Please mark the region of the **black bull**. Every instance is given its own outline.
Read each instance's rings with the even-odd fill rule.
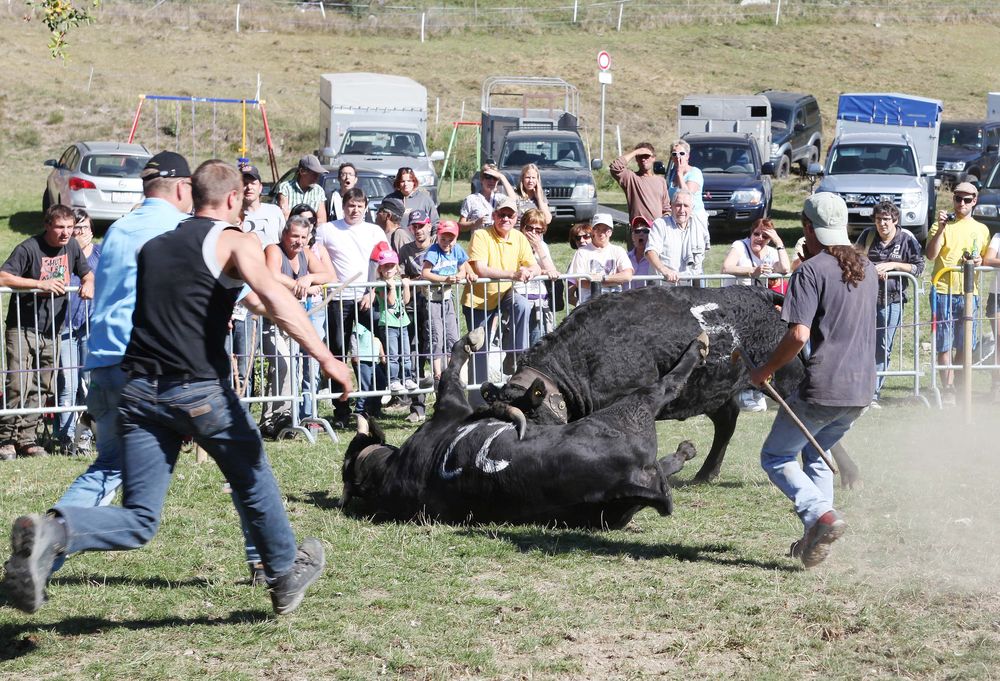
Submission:
[[[481,328],[456,343],[449,363],[439,382],[434,414],[399,449],[387,446],[377,425],[359,418],[359,431],[348,447],[343,466],[343,506],[347,512],[383,519],[406,520],[420,516],[446,522],[495,522],[552,524],[574,527],[622,528],[638,510],[648,506],[665,515],[672,513],[672,498],[667,478],[694,456],[694,446],[684,441],[675,453],[657,461],[656,413],[679,394],[686,380],[706,356],[707,335],[696,333],[662,377],[627,395],[613,405],[570,424],[542,425],[528,423],[519,411],[497,406],[475,414],[470,406],[460,373],[472,350],[482,345],[483,334]]]
[[[705,482],[717,477],[739,416],[738,392],[750,387],[746,365],[732,354],[738,345],[754,365],[764,362],[788,329],[774,306],[774,297],[763,287],[733,286],[724,288],[650,287],[601,296],[575,309],[555,330],[547,335],[525,353],[513,378],[501,388],[484,383],[483,394],[487,401],[510,404],[523,410],[529,420],[539,423],[568,423],[608,406],[638,387],[647,385],[676,363],[691,339],[704,329],[710,336],[710,349],[706,364],[694,371],[678,397],[661,410],[656,418],[681,420],[705,413],[713,423],[715,431],[711,449],[694,480]],[[788,396],[804,378],[804,366],[798,357],[776,374],[773,383],[780,394]],[[859,469],[839,444],[832,451],[841,472],[844,487],[860,481]],[[546,394],[546,400],[536,408],[528,396],[542,389]]]

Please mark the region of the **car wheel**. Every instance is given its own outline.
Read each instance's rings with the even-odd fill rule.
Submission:
[[[785,179],[789,176],[791,167],[791,162],[790,158],[787,154],[783,154],[778,163],[775,170],[775,178],[781,180]]]
[[[804,177],[810,164],[819,162],[820,154],[819,148],[815,146],[811,146],[807,156],[799,162],[801,173]]]
[[[47,189],[43,191],[42,200],[42,209],[43,213],[48,211],[51,205],[51,200],[49,196],[48,190]]]

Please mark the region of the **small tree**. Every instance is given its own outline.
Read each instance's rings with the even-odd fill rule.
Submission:
[[[72,0],[27,0],[28,7],[39,10],[42,15],[42,20],[51,33],[51,37],[48,45],[53,59],[58,58],[65,60],[67,56],[66,50],[67,46],[66,36],[70,30],[82,24],[89,24],[94,20],[91,10],[99,6],[101,0],[86,0],[84,4],[89,3],[90,7],[79,6]],[[24,18],[29,21],[33,17],[29,15]]]

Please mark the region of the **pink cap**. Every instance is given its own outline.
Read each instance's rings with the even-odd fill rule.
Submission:
[[[437,230],[437,234],[452,234],[457,237],[460,231],[459,225],[455,221],[449,220],[443,220],[438,223]]]
[[[377,262],[379,266],[390,264],[398,264],[399,260],[397,254],[389,248],[381,252],[378,256]]]

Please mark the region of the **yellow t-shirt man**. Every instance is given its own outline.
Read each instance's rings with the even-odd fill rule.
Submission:
[[[970,216],[946,225],[942,246],[938,256],[934,259],[932,279],[942,270],[949,267],[962,267],[964,254],[985,256],[990,238],[989,228]],[[959,269],[942,276],[937,280],[936,289],[939,294],[961,295],[963,291],[962,271]],[[928,233],[928,243],[939,230],[939,224],[935,223]],[[978,295],[978,286],[974,294]]]
[[[494,227],[476,230],[473,234],[468,251],[469,262],[482,261],[490,267],[512,272],[521,267],[533,267],[536,263],[531,246],[527,239],[520,231],[512,228],[505,238]],[[509,282],[488,284],[472,284],[465,287],[462,302],[463,306],[484,310],[492,310],[497,307],[502,296],[513,285]]]

